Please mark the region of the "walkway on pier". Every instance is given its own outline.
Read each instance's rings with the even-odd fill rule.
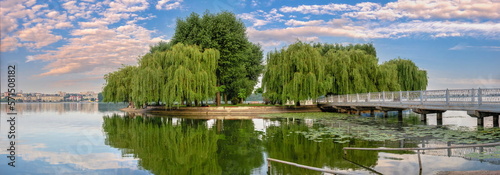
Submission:
[[[500,88],[491,88],[487,89],[467,89],[414,91],[382,92],[375,92],[359,94],[353,94],[329,96],[317,99],[318,106],[323,109],[332,108],[338,111],[357,111],[358,115],[362,111],[370,110],[372,116],[374,110],[384,111],[385,115],[387,111],[398,111],[401,119],[403,110],[411,109],[417,113],[422,114],[422,119],[426,120],[426,114],[433,113],[437,113],[437,121],[442,120],[442,113],[448,110],[454,110],[467,111],[469,115],[478,118],[478,125],[483,125],[483,118],[489,116],[493,116],[495,127],[498,127],[498,120],[500,112]]]

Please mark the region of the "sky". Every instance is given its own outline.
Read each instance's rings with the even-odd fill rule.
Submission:
[[[208,11],[214,13],[225,11],[232,12],[246,24],[249,41],[261,44],[264,52],[282,48],[298,40],[309,42],[336,43],[346,44],[371,43],[376,47],[379,64],[398,57],[412,60],[421,68],[428,72],[429,82],[428,89],[500,88],[500,0],[403,0],[393,1],[329,0],[301,1],[291,0],[215,0],[211,1],[179,0],[121,0],[115,1],[79,0],[49,1],[25,0],[0,0],[1,35],[0,70],[1,93],[7,90],[7,65],[16,65],[16,91],[54,93],[59,91],[72,92],[94,91],[100,92],[105,82],[102,75],[116,70],[123,65],[136,65],[139,57],[147,52],[150,45],[163,41],[169,41],[174,33],[177,18],[184,18],[193,12],[200,14]]]

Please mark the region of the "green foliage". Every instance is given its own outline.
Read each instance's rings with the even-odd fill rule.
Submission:
[[[105,101],[114,102],[133,101],[137,108],[152,102],[158,103],[161,102],[170,106],[176,102],[180,103],[185,101],[189,103],[194,102],[200,102],[208,99],[214,96],[217,91],[216,84],[217,80],[216,76],[217,62],[219,58],[219,52],[214,49],[208,49],[202,50],[199,46],[191,45],[185,45],[180,43],[170,47],[160,43],[156,46],[152,46],[152,50],[157,50],[147,54],[138,60],[139,64],[137,67],[129,66],[122,68],[118,71],[110,73],[105,76],[107,83],[103,90]],[[160,48],[169,48],[164,51]]]
[[[279,51],[275,51],[268,54],[267,66],[264,74],[263,83],[265,90],[264,96],[266,97],[274,103],[282,103],[288,100],[292,100],[297,101],[315,98],[326,93],[329,89],[333,79],[326,71],[324,66],[325,60],[321,55],[318,48],[313,48],[309,43],[297,42],[285,48],[284,48]]]
[[[191,102],[207,100],[209,98],[213,97],[217,90],[216,83],[217,79],[215,75],[215,72],[217,68],[217,62],[219,58],[219,52],[214,49],[207,49],[201,52],[199,46],[187,46],[181,43],[172,46],[172,50],[167,51],[164,55],[165,60],[164,63],[164,73],[167,79],[165,85],[163,87],[162,101],[171,106],[174,102],[187,101],[189,105]]]
[[[135,117],[133,118],[116,116],[104,117],[103,128],[106,137],[105,143],[121,150],[123,156],[133,156],[139,159],[138,165],[154,174],[221,174],[221,168],[218,164],[217,158],[218,144],[217,146],[218,136],[215,130],[208,129],[204,123],[188,125],[186,121],[179,125],[172,125],[172,118],[167,118],[155,117],[151,118]]]
[[[356,93],[377,92],[379,88],[377,87],[378,64],[378,59],[374,55],[368,54],[362,50],[329,50],[325,55],[328,64],[324,64],[327,68],[329,74],[333,75],[333,87],[330,92],[334,94],[347,94]]]
[[[133,66],[123,66],[119,70],[105,75],[104,78],[106,81],[105,87],[103,89],[104,102],[120,102],[131,101],[131,97],[130,95],[132,91],[132,86],[130,86],[132,82],[132,78],[135,73],[136,75],[137,67]]]
[[[349,45],[345,46],[340,44],[323,44],[317,43],[312,46],[299,41],[298,42],[278,51],[270,52],[267,57],[267,66],[264,74],[263,83],[265,90],[264,96],[269,99],[272,103],[281,103],[287,100],[297,101],[329,94],[348,94],[374,92],[389,91],[400,91],[425,90],[427,83],[427,74],[425,70],[420,70],[411,60],[395,59],[380,65],[376,56],[376,50],[372,44],[363,44]]]
[[[395,65],[397,70],[398,77],[398,81],[402,91],[408,91],[425,90],[427,86],[428,82],[427,72],[425,70],[421,70],[417,67],[413,61],[406,59],[397,58],[384,63],[384,65],[386,64],[391,65]]]
[[[242,21],[236,18],[236,15],[230,12],[221,12],[216,14],[212,14],[207,12],[201,18],[198,14],[194,13],[184,19],[177,19],[177,25],[175,33],[172,40],[172,44],[180,43],[200,45],[203,48],[212,48],[220,51],[220,58],[218,61],[218,67],[216,73],[218,85],[225,85],[225,93],[230,99],[238,97],[240,89],[246,89],[246,96],[250,95],[263,68],[262,64],[262,52],[260,45],[256,45],[248,41],[245,33],[246,29]]]

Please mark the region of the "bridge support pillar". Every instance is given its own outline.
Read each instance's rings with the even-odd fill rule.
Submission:
[[[383,111],[383,116],[384,118],[388,118],[388,111]]]
[[[403,110],[398,110],[398,122],[402,122],[403,120]]]
[[[426,122],[427,118],[427,114],[420,114],[421,116],[421,121]]]
[[[477,119],[477,123],[478,127],[484,127],[484,117],[478,117]]]
[[[442,126],[443,121],[442,120],[442,115],[443,113],[442,112],[438,112],[437,115],[437,119],[436,117],[437,123],[438,126]]]
[[[497,114],[498,115],[493,115],[493,127],[499,127],[499,115]]]

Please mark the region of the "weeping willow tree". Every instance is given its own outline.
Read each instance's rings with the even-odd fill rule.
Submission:
[[[313,47],[309,44],[301,42],[296,42],[286,48],[269,53],[266,68],[263,79],[263,86],[265,90],[264,96],[268,98],[273,103],[282,103],[288,100],[297,102],[297,105],[300,105],[300,100],[313,99],[325,94],[329,89],[332,83],[332,78],[326,71],[324,66],[325,62],[318,49]]]
[[[214,96],[217,91],[216,84],[217,86],[217,78],[215,72],[217,68],[217,62],[220,56],[219,51],[212,49],[206,49],[202,52],[199,46],[193,45],[185,45],[180,43],[173,46],[171,50],[165,52],[163,65],[164,69],[164,75],[166,79],[165,85],[163,86],[162,101],[170,106],[174,104],[174,102],[186,102],[190,105],[193,101],[196,104]]]
[[[104,89],[103,87],[103,92],[104,102],[132,102],[132,95],[131,97],[132,88],[130,85],[132,82],[132,78],[134,74],[138,71],[136,66],[125,66],[116,71],[111,73],[105,74],[104,78],[106,82]]]
[[[400,86],[400,90],[405,91],[425,90],[427,86],[428,82],[427,72],[424,70],[420,70],[413,61],[406,59],[397,58],[384,63],[383,65],[387,65],[387,66],[391,65],[396,67],[397,75],[398,82]]]
[[[329,50],[325,55],[326,60],[328,64],[324,64],[327,68],[327,72],[333,75],[333,86],[330,93],[337,94],[361,93],[370,92],[376,92],[378,89],[376,81],[377,81],[378,67],[378,59],[373,55],[366,52],[362,50]]]
[[[379,66],[379,67],[376,81],[378,89],[379,92],[386,91],[397,91],[401,90],[401,87],[398,81],[398,74],[396,65],[392,64],[383,64]]]
[[[137,73],[133,76],[131,85],[132,87],[132,99],[136,105],[146,105],[151,102],[155,102],[159,105],[161,97],[163,88],[166,81],[165,76],[163,69],[163,63],[165,59],[165,52],[157,52],[149,53],[143,56],[139,61],[139,65],[137,71]]]

